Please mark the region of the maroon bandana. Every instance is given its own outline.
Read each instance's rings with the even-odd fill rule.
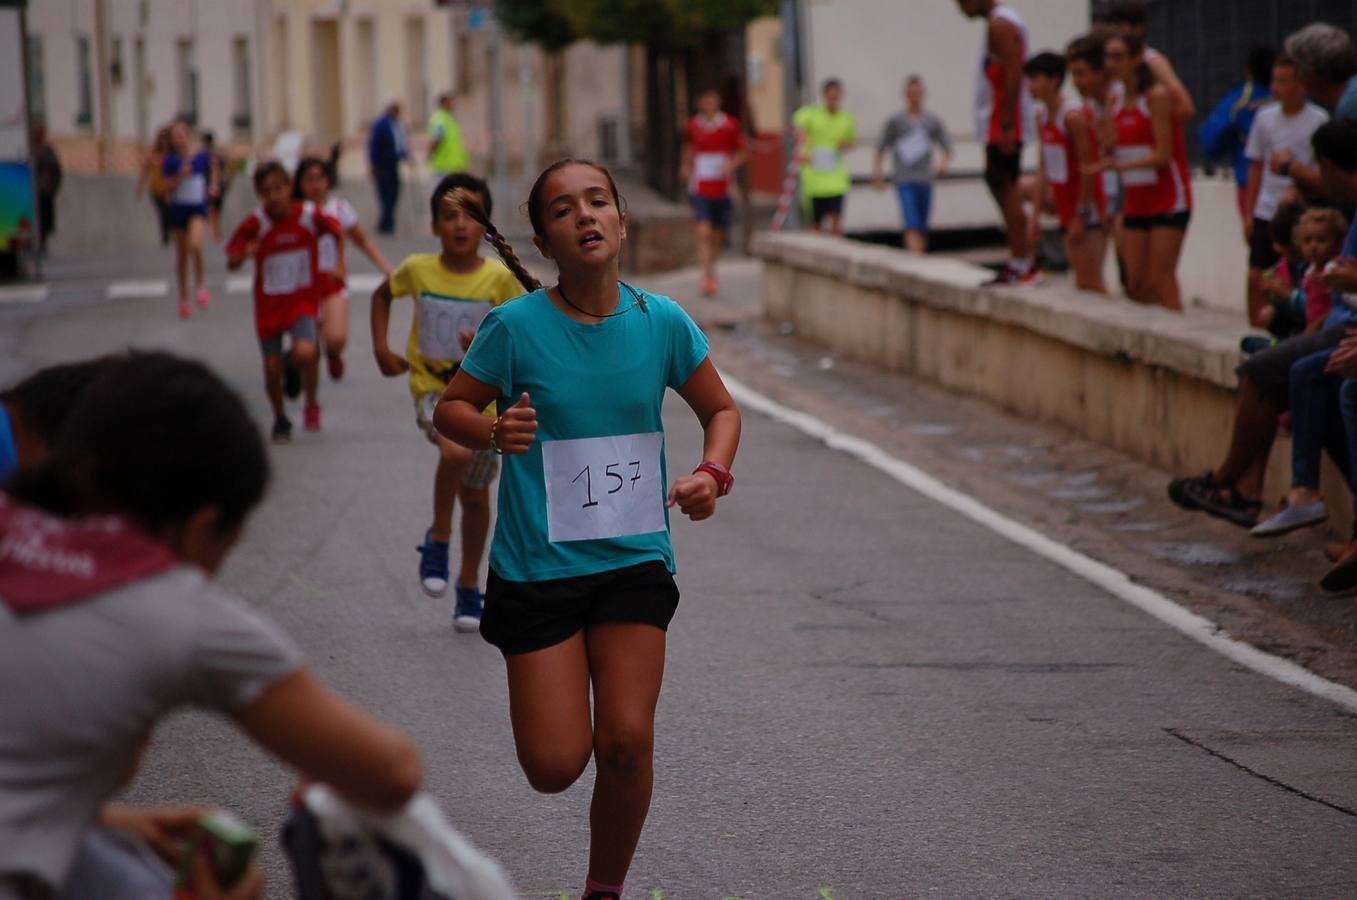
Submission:
[[[118,516],[95,516],[69,520],[14,502],[0,493],[0,601],[17,615],[37,613],[82,600],[127,583],[149,577],[177,564],[172,551]]]

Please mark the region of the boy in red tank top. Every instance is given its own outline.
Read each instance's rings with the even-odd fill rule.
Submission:
[[[292,181],[282,164],[267,162],[256,170],[253,181],[261,204],[234,231],[226,247],[229,269],[236,270],[251,256],[255,261],[254,295],[256,328],[264,360],[266,391],[275,416],[271,436],[276,444],[290,441],[293,427],[284,410],[284,334],[292,334],[288,362],[300,370],[305,397],[304,426],[309,432],[320,430],[320,410],[316,396],[318,376],[317,317],[320,295],[317,261],[317,237],[328,233],[342,242],[344,232],[339,222],[321,212],[313,203],[292,200]],[[342,280],[342,272],[327,273]]]
[[[1106,293],[1102,272],[1107,243],[1106,210],[1100,176],[1091,172],[1099,160],[1098,141],[1083,106],[1066,100],[1061,94],[1067,65],[1064,57],[1048,51],[1036,54],[1025,65],[1029,91],[1037,102],[1036,118],[1041,144],[1037,182],[1038,209],[1049,202],[1059,219],[1075,284],[1080,289]],[[1029,241],[1036,246],[1038,216],[1035,210],[1029,225]]]

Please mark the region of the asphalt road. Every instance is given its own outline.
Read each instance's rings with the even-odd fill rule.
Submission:
[[[1357,886],[1357,716],[1232,664],[1064,570],[785,426],[748,412],[734,491],[709,523],[675,522],[683,601],[673,627],[658,729],[655,801],[629,882],[628,898],[898,898],[918,896],[1354,896]],[[503,861],[525,896],[566,898],[583,883],[589,777],[561,796],[534,795],[517,768],[510,736],[502,661],[480,638],[452,633],[449,602],[429,601],[417,587],[415,546],[427,524],[433,454],[415,427],[404,383],[381,378],[370,361],[365,300],[353,307],[349,377],[322,390],[326,430],[272,451],[277,477],[221,580],[276,619],[299,642],[319,676],[357,702],[414,734],[425,754],[428,789],[474,842]],[[267,422],[247,296],[219,293],[212,309],[182,324],[168,298],[103,299],[94,289],[58,285],[48,302],[0,311],[0,341],[11,371],[128,346],[160,346],[199,356],[223,372]],[[223,803],[266,832],[277,827],[293,779],[216,719],[187,713],[161,727],[130,800]],[[700,429],[674,397],[667,413],[669,456],[676,468],[699,459]],[[289,895],[281,858],[271,843],[263,854],[274,897]],[[123,270],[162,277],[163,259],[151,258]],[[393,343],[408,325],[405,309],[393,323]]]

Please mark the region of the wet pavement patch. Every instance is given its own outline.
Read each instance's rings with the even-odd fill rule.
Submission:
[[[1198,566],[1219,566],[1234,565],[1242,562],[1244,558],[1242,554],[1219,545],[1205,542],[1157,542],[1144,545],[1150,555],[1158,559],[1185,565]]]

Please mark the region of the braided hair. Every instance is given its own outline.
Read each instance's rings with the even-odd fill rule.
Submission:
[[[435,217],[439,208],[460,210],[485,229],[485,239],[495,250],[505,265],[528,292],[541,289],[542,283],[529,272],[505,237],[493,225],[489,213],[491,203],[490,192],[482,180],[461,173],[446,176],[435,191],[432,200]],[[459,182],[473,182],[472,184],[454,183]]]

